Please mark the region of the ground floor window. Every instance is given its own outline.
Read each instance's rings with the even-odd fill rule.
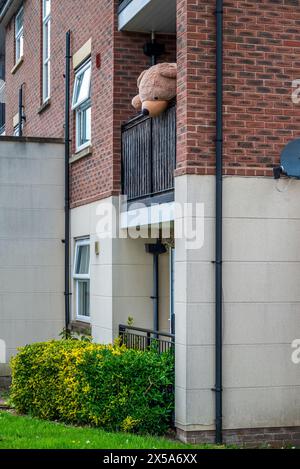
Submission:
[[[76,310],[76,318],[80,320],[89,321],[90,315],[90,240],[86,238],[84,239],[76,240],[75,245],[74,270],[73,277],[74,277],[76,302],[75,306]]]

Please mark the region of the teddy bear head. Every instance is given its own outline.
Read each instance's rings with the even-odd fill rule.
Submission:
[[[138,111],[142,111],[143,114],[151,117],[155,117],[164,112],[168,105],[169,101],[176,96],[176,87],[177,67],[177,63],[162,63],[153,66],[142,72],[138,79],[137,84],[139,89],[139,93],[132,101],[133,107]]]

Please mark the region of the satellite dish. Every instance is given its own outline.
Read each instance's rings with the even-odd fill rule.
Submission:
[[[287,176],[296,178],[300,178],[300,139],[297,139],[287,144],[281,154],[281,164],[282,172],[286,174]]]

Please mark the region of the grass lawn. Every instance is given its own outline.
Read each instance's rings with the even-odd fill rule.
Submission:
[[[178,449],[202,448],[204,449],[213,448],[213,446],[203,445],[194,446],[182,444],[179,442],[170,440],[163,438],[138,436],[121,433],[108,433],[96,428],[67,426],[59,423],[44,421],[28,417],[17,416],[8,412],[0,412],[0,449]]]

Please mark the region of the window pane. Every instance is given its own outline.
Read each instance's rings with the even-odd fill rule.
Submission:
[[[50,57],[50,21],[48,21],[44,26],[44,33],[43,37],[44,41],[44,61],[48,58]]]
[[[76,112],[78,112],[78,133],[79,131],[78,140],[78,146],[81,146],[88,143],[91,139],[91,107],[80,109]]]
[[[49,97],[50,93],[49,86],[50,82],[49,78],[50,66],[50,62],[48,62],[44,64],[43,84],[43,97],[44,101]]]
[[[23,55],[23,45],[24,41],[23,38],[23,34],[20,38],[20,57],[24,56]]]
[[[49,0],[43,0],[43,16],[44,18],[48,16],[50,14],[51,8],[51,1]]]
[[[88,68],[82,71],[79,71],[76,76],[75,80],[73,98],[73,108],[77,106],[90,98],[90,94],[91,72],[91,65],[89,64]]]
[[[86,136],[86,141],[91,141],[91,107],[89,107],[86,111],[86,133],[85,138]]]
[[[20,41],[18,38],[16,41],[16,60],[17,62],[20,58]]]
[[[90,75],[91,71],[89,67],[88,69],[84,71],[78,79],[78,84],[76,100],[77,102],[81,102],[89,98]]]
[[[23,55],[23,35],[20,36],[20,37],[16,39],[16,63]]]
[[[79,110],[79,146],[85,145],[83,144],[86,143],[85,139],[84,130],[84,126],[85,114],[83,111]]]
[[[16,36],[18,35],[23,27],[23,18],[24,14],[23,7],[19,12],[16,17],[15,24],[15,32]]]
[[[47,17],[43,24],[43,101],[45,102],[50,96],[50,36],[51,24],[50,17]]]
[[[87,243],[86,245],[79,245],[77,248],[77,255],[75,273],[78,275],[86,275],[89,273],[90,253],[90,247]]]
[[[89,313],[90,291],[89,284],[89,280],[78,280],[77,283],[78,292],[77,295],[78,301],[77,310],[77,314],[78,316],[82,316],[89,317],[90,313]]]

